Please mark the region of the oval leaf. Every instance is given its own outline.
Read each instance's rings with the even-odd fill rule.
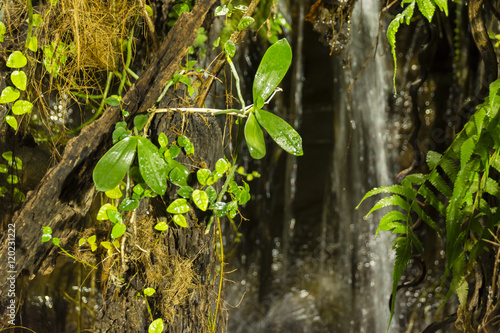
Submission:
[[[12,72],[10,77],[13,84],[19,89],[23,91],[27,90],[26,89],[27,83],[27,77],[24,71],[19,71],[17,70]]]
[[[136,209],[139,205],[139,201],[135,199],[125,198],[119,206],[119,209],[125,211],[130,211]]]
[[[173,219],[176,224],[184,228],[188,227],[187,226],[187,223],[185,217],[183,215],[177,214],[173,216]]]
[[[18,128],[18,124],[16,118],[12,116],[7,115],[5,118],[5,121],[15,130],[19,129]]]
[[[126,227],[124,223],[118,223],[114,225],[111,234],[111,238],[115,239],[120,237],[125,233],[126,229]]]
[[[148,329],[148,333],[159,333],[163,332],[163,328],[164,326],[162,318],[158,318],[151,323]]]
[[[121,182],[129,168],[135,156],[135,152],[137,145],[137,137],[127,137],[111,148],[101,159],[96,166],[93,173],[93,179],[97,190],[105,192],[113,189]]]
[[[285,75],[291,63],[292,57],[292,51],[289,44],[286,39],[281,39],[270,47],[268,49],[264,55],[255,76],[253,86],[253,99],[254,103],[259,109],[263,104],[275,90]]]
[[[105,192],[105,195],[109,198],[113,199],[117,199],[123,196],[122,192],[120,188],[120,184],[113,189]]]
[[[300,156],[303,155],[302,144],[302,139],[298,133],[285,121],[279,117],[269,112],[262,110],[256,110],[256,117],[259,123],[270,135],[277,144],[287,152],[296,156]]]
[[[140,137],[138,142],[138,156],[140,172],[146,183],[152,190],[161,195],[165,193],[167,185],[167,165],[164,160],[160,156],[158,152],[158,148],[152,143],[148,139]]]
[[[167,208],[167,212],[174,214],[182,214],[188,212],[190,208],[190,206],[186,199],[182,198],[178,199],[177,199],[170,204]]]
[[[0,103],[9,103],[14,101],[18,99],[20,95],[20,91],[10,86],[7,86],[2,92],[0,96]]]
[[[19,68],[24,67],[27,63],[27,59],[22,52],[18,51],[14,51],[14,52],[10,54],[9,58],[7,59],[6,66],[12,68]]]
[[[145,288],[143,292],[145,296],[149,296],[153,295],[156,291],[154,288]]]
[[[193,200],[196,205],[203,211],[206,211],[209,202],[207,193],[201,190],[195,190],[192,195]]]
[[[24,100],[17,100],[13,105],[12,110],[13,114],[18,115],[20,115],[31,112],[33,105],[31,102]]]
[[[98,212],[97,216],[97,220],[108,220],[109,218],[107,212],[107,211],[111,209],[116,210],[118,209],[114,206],[108,203],[106,204],[102,205]]]
[[[161,222],[157,223],[154,227],[154,229],[158,230],[159,231],[164,231],[168,229],[168,226],[166,222]]]
[[[245,127],[244,131],[245,137],[249,150],[251,156],[255,159],[260,159],[264,157],[266,153],[266,148],[264,139],[263,132],[253,112],[252,112],[248,118]]]

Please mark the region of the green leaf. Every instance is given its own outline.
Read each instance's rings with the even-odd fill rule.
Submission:
[[[164,231],[168,229],[168,226],[166,222],[161,222],[157,223],[154,227],[154,229],[158,230],[159,231]]]
[[[429,177],[429,181],[439,192],[447,197],[451,197],[452,193],[451,189],[436,169],[434,169],[431,173]]]
[[[24,193],[17,188],[14,188],[13,191],[13,198],[14,202],[19,203],[23,203],[26,199],[26,197]]]
[[[217,198],[217,193],[215,189],[211,186],[208,186],[205,190],[206,193],[210,202],[214,202]]]
[[[157,291],[153,288],[145,288],[143,292],[145,296],[151,296]]]
[[[80,246],[84,245],[87,241],[86,239],[82,237],[82,239],[81,237],[78,243],[79,247]]]
[[[6,31],[6,27],[4,23],[0,21],[0,42],[3,42],[4,40],[4,35]]]
[[[34,13],[32,17],[32,23],[34,27],[38,27],[42,25],[43,21],[43,19],[41,15]]]
[[[423,210],[418,204],[413,204],[412,208],[423,221],[435,231],[438,235],[442,236],[441,230],[440,229],[437,224],[430,216],[426,214]]]
[[[33,52],[37,52],[38,48],[38,41],[36,36],[31,36],[26,42],[26,47]]]
[[[240,31],[246,28],[251,25],[251,24],[255,22],[255,19],[251,18],[253,17],[246,16],[244,17],[242,17],[237,27],[239,31]]]
[[[437,167],[442,157],[442,154],[436,152],[431,150],[429,150],[426,157],[426,161],[428,166],[431,170]]]
[[[245,124],[244,133],[250,155],[255,159],[260,159],[264,157],[266,153],[266,148],[264,139],[263,132],[253,112],[251,112]]]
[[[197,179],[200,184],[204,186],[207,185],[207,181],[211,175],[211,171],[208,169],[199,169],[197,172]]]
[[[186,155],[194,154],[194,145],[190,142],[188,142],[184,148],[186,152]]]
[[[122,197],[123,194],[120,188],[120,184],[111,190],[105,192],[105,195],[109,198],[113,199],[117,199],[121,197]]]
[[[410,204],[404,199],[400,196],[398,195],[394,195],[392,196],[383,198],[376,203],[373,207],[366,215],[367,216],[368,216],[373,212],[379,209],[389,206],[398,206],[404,210],[408,212],[410,208]]]
[[[165,193],[167,185],[167,166],[164,160],[160,156],[158,152],[158,148],[146,138],[140,137],[138,139],[138,157],[141,174],[147,184],[152,190],[161,195]]]
[[[230,166],[228,162],[223,158],[221,158],[216,162],[215,169],[219,174],[223,174],[228,170]]]
[[[137,115],[134,119],[134,125],[137,129],[139,131],[143,129],[149,118],[149,115]]]
[[[49,227],[44,227],[42,230],[42,242],[46,242],[50,240],[52,237],[52,229]]]
[[[115,95],[111,95],[105,99],[106,104],[107,104],[114,107],[117,106],[119,106],[121,101],[121,96]]]
[[[147,11],[148,16],[153,17],[153,12],[152,8],[148,5],[145,5],[146,13]]]
[[[107,212],[108,210],[112,209],[116,210],[118,209],[114,206],[108,203],[100,207],[100,208],[97,215],[97,220],[108,220],[109,218]]]
[[[190,10],[189,6],[187,4],[183,3],[182,4],[178,4],[173,6],[173,8],[177,15],[179,16],[184,12],[189,12]]]
[[[12,102],[18,99],[20,95],[20,91],[10,86],[7,86],[2,92],[0,96],[0,103],[4,103],[3,104]]]
[[[209,201],[207,193],[201,190],[196,190],[192,193],[192,197],[194,202],[202,211],[206,211]]]
[[[233,41],[229,40],[225,43],[224,48],[224,50],[227,55],[231,57],[232,57],[235,55],[236,47]]]
[[[121,223],[123,222],[123,218],[121,214],[117,211],[115,207],[113,207],[111,208],[106,210],[106,213],[109,218],[110,221],[115,224],[116,223]]]
[[[473,136],[467,139],[462,145],[461,149],[460,150],[461,154],[460,155],[460,162],[462,169],[468,163],[473,153],[476,144],[475,137]]]
[[[92,244],[96,242],[96,235],[93,235],[89,237],[88,240],[89,243]]]
[[[0,164],[0,173],[7,173],[8,171],[7,165],[3,164]]]
[[[52,242],[55,246],[59,246],[60,244],[60,239],[58,238],[54,238],[53,237]]]
[[[169,175],[170,181],[176,185],[181,186],[187,186],[187,182],[189,175],[189,171],[186,167],[179,163],[175,161],[173,161],[175,166],[170,172]]]
[[[135,209],[139,206],[140,202],[139,201],[135,199],[125,198],[121,203],[118,208],[121,210],[126,211],[131,211]]]
[[[111,235],[112,240],[120,237],[125,233],[126,229],[126,225],[123,223],[117,223],[113,226],[112,230]]]
[[[263,104],[270,96],[278,86],[288,70],[292,59],[292,51],[286,39],[282,39],[277,42],[268,48],[262,59],[255,76],[253,84],[253,98],[254,104],[259,110],[263,105]],[[265,126],[259,121],[265,129]]]
[[[435,4],[430,0],[417,0],[418,7],[423,16],[428,19],[430,23],[434,14],[435,8]]]
[[[15,52],[11,53],[7,60],[6,65],[7,67],[12,68],[20,68],[24,67],[27,63],[27,59],[23,53],[19,51],[13,51]]]
[[[170,204],[167,208],[167,212],[171,213],[172,214],[182,214],[186,213],[190,210],[190,206],[186,199],[182,198],[178,199],[177,199]]]
[[[111,148],[100,160],[97,164],[93,172],[93,179],[97,190],[105,192],[115,188],[123,179],[130,167],[134,158],[138,140],[136,137],[127,137]]]
[[[269,112],[257,109],[256,112],[256,117],[259,123],[269,134],[278,145],[290,154],[297,156],[303,155],[302,144],[302,139],[298,133],[285,121],[279,117]]]
[[[379,231],[385,230],[390,231],[400,227],[401,226],[403,226],[403,230],[399,230],[396,232],[401,233],[406,233],[405,227],[406,226],[402,224],[397,222],[398,221],[405,222],[406,224],[407,220],[407,215],[406,215],[399,211],[395,210],[387,213],[380,221],[379,226],[376,231],[376,235],[377,235]]]
[[[366,198],[382,193],[387,193],[398,194],[410,200],[414,199],[416,195],[416,191],[411,188],[407,188],[401,185],[393,185],[389,186],[384,186],[377,188],[375,188],[371,190],[367,193],[365,195],[356,208],[357,210],[359,206]]]
[[[24,100],[18,100],[13,104],[12,109],[13,114],[18,115],[20,115],[31,112],[33,105],[31,102]]]
[[[219,6],[215,9],[215,13],[214,11],[215,16],[221,16],[226,15],[229,11],[228,7],[224,5],[223,7]]]
[[[104,242],[100,242],[100,245],[106,249],[109,250],[113,249],[112,248],[112,246],[110,242],[108,241],[102,241]]]
[[[151,323],[148,328],[148,333],[162,333],[163,331],[164,326],[162,318],[158,318]]]
[[[391,316],[390,314],[389,326],[391,321],[394,314],[394,310],[396,298],[396,294],[399,281],[411,257],[411,246],[410,242],[407,237],[399,237],[394,240],[393,245],[393,250],[395,250],[396,257],[393,272],[392,300],[390,306]]]
[[[184,198],[190,198],[193,192],[194,191],[192,187],[188,186],[182,186],[177,192],[178,195]]]
[[[20,71],[16,70],[12,72],[10,77],[13,84],[19,89],[23,91],[25,91],[27,86],[27,77],[24,71]]]
[[[18,128],[18,124],[16,118],[12,116],[7,115],[5,118],[5,121],[15,130],[19,129]]]
[[[183,215],[179,214],[175,214],[173,217],[173,221],[178,225],[185,228],[187,227],[187,223],[185,217]]]
[[[169,151],[171,159],[175,159],[179,154],[180,152],[180,148],[176,145],[172,145],[169,149]]]
[[[162,132],[159,134],[158,141],[161,147],[166,147],[168,144],[168,139],[166,135],[164,135],[166,134]]]
[[[19,181],[18,177],[15,175],[8,175],[7,178],[7,183],[10,184],[17,184]]]

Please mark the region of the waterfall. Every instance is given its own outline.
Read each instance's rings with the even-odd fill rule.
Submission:
[[[392,237],[383,231],[375,238],[375,234],[381,214],[373,214],[368,218],[364,218],[368,204],[357,211],[355,208],[365,193],[372,188],[390,184],[394,176],[389,166],[394,159],[388,150],[389,142],[387,107],[387,99],[391,92],[391,74],[388,68],[388,53],[381,39],[371,54],[379,29],[379,20],[380,2],[375,0],[363,0],[358,2],[351,18],[351,40],[346,61],[333,60],[339,76],[335,78],[336,101],[334,120],[334,152],[332,160],[332,186],[334,214],[337,220],[337,237],[340,257],[336,263],[335,269],[345,291],[341,296],[345,304],[349,307],[339,325],[339,332],[385,332],[390,315],[388,305],[392,282],[392,271],[393,261],[391,249]],[[347,89],[361,70],[361,74],[348,94]],[[379,39],[386,38],[382,31]]]

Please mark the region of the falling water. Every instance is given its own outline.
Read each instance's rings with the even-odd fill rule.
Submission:
[[[375,0],[364,0],[358,2],[351,18],[351,43],[348,50],[347,60],[334,59],[337,74],[342,73],[336,79],[335,91],[339,91],[334,119],[334,139],[335,145],[332,163],[332,189],[335,215],[338,220],[338,245],[341,250],[340,257],[335,266],[340,281],[348,292],[339,295],[350,308],[343,316],[342,322],[338,327],[344,332],[385,332],[389,319],[388,298],[390,294],[392,265],[391,252],[391,239],[383,231],[375,238],[375,232],[381,215],[373,214],[367,218],[363,218],[370,203],[365,203],[358,212],[355,208],[365,193],[372,188],[390,184],[394,175],[390,169],[391,157],[388,147],[389,143],[387,127],[388,119],[386,101],[390,93],[391,79],[387,64],[387,53],[382,42],[373,50],[379,28],[379,20],[380,2]],[[361,70],[362,72],[348,94],[347,89]]]

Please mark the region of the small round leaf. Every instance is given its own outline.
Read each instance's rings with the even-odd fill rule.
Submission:
[[[11,53],[7,60],[6,65],[7,67],[12,68],[20,68],[24,67],[27,63],[27,59],[23,53],[19,51],[13,51],[15,52]]]
[[[7,86],[2,92],[0,96],[0,103],[4,103],[3,104],[12,102],[18,99],[20,95],[20,91],[19,90],[14,88],[15,87]]]
[[[190,208],[190,206],[186,199],[182,198],[181,199],[177,199],[170,204],[167,208],[167,212],[174,214],[182,214],[188,212]]]
[[[114,225],[111,234],[111,238],[115,239],[120,237],[125,233],[126,229],[126,225],[123,223],[118,223]]]
[[[178,225],[185,228],[187,227],[187,223],[185,217],[183,215],[177,214],[173,216],[173,218],[174,222]]]
[[[33,105],[31,102],[24,100],[18,100],[13,104],[12,109],[13,114],[18,115],[20,115],[31,112]]]
[[[24,71],[20,71],[16,70],[12,72],[10,77],[13,84],[19,89],[23,91],[25,91],[27,86],[27,77]]]

